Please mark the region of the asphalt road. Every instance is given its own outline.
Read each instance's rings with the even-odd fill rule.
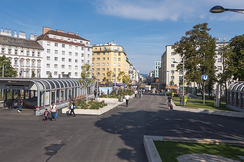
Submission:
[[[221,139],[244,140],[244,119],[193,113],[168,110],[166,103],[165,97],[156,95],[149,95],[145,94],[142,99],[133,99],[129,101],[129,107],[126,108],[125,105],[121,105],[114,109],[100,116],[90,116],[78,115],[75,117],[67,117],[63,114],[59,114],[56,122],[50,122],[46,123],[42,121],[42,117],[33,116],[31,111],[25,110],[19,115],[16,110],[10,110],[0,109],[0,161],[9,162],[65,162],[148,162],[147,160],[143,145],[143,135],[158,135],[165,136],[188,137]]]

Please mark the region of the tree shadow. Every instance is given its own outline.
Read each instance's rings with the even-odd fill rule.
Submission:
[[[108,117],[104,117],[95,123],[95,126],[101,129],[106,132],[113,134],[119,135],[126,147],[118,149],[117,156],[121,159],[128,161],[145,162],[147,161],[147,159],[143,144],[143,135],[164,136],[184,137],[195,138],[204,138],[221,139],[244,140],[243,133],[244,135],[244,130],[240,129],[240,127],[244,126],[242,119],[230,118],[211,115],[191,113],[187,112],[161,110],[156,111],[145,111],[123,112],[119,112]]]

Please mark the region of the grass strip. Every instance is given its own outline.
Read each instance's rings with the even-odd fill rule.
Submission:
[[[186,107],[191,108],[200,108],[209,109],[218,110],[231,111],[235,111],[233,110],[232,110],[226,107],[226,103],[225,102],[221,102],[220,107],[215,107],[214,104],[215,100],[205,100],[205,104],[203,104],[203,100],[202,99],[192,98],[188,98],[187,104]],[[180,97],[173,97],[172,99],[176,106],[181,106],[180,103]]]
[[[221,144],[214,144],[194,143],[183,142],[163,141],[154,141],[156,147],[158,151],[161,158],[162,162],[178,162],[176,158],[181,155],[190,154],[208,154],[221,156],[232,159],[237,160],[244,162],[244,160],[240,159],[237,155],[244,155],[244,147],[238,146],[229,145]]]

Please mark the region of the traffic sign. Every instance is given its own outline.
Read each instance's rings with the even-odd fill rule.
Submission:
[[[202,75],[202,79],[203,81],[207,81],[208,79],[208,75]]]

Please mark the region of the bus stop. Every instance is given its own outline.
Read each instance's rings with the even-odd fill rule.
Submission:
[[[70,100],[74,99],[72,100],[83,98],[85,94],[86,88],[80,83],[78,78],[37,78],[39,79],[31,78],[0,78],[0,88],[2,92],[2,97],[4,102],[4,106],[11,107],[16,98],[19,93],[24,102],[24,107],[36,110],[35,111],[35,115],[42,115],[45,109],[49,109],[51,102],[54,102],[57,106],[58,109],[60,109],[68,106]],[[94,91],[94,85],[89,85],[87,94],[88,94]]]
[[[239,108],[244,109],[244,82],[235,82],[231,84],[230,85],[227,91],[227,107],[234,108]]]

